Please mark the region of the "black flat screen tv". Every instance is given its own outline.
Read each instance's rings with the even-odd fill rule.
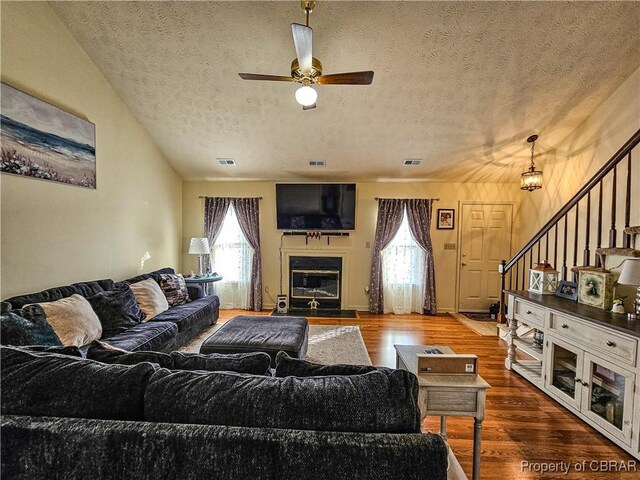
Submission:
[[[307,231],[332,231],[355,230],[356,184],[276,184],[276,201],[277,229],[282,230]]]

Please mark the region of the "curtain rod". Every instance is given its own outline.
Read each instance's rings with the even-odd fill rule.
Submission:
[[[225,197],[228,198],[258,198],[256,199],[261,200],[264,198],[262,197]],[[220,197],[213,197],[199,196],[198,198],[202,199],[209,198],[222,198]]]
[[[377,200],[386,199],[394,199],[392,198],[387,198],[376,197],[373,199]],[[440,201],[440,198],[434,198],[432,199],[429,200],[436,201]],[[405,200],[411,200],[409,199],[402,199]]]

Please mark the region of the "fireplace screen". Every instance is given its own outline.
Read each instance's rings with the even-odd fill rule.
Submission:
[[[293,298],[298,298],[319,299],[324,298],[339,299],[340,272],[331,270],[291,270],[291,290]]]

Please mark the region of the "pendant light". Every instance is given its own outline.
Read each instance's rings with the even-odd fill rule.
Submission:
[[[531,191],[542,188],[543,171],[536,170],[534,162],[534,155],[535,143],[538,138],[538,135],[532,135],[527,138],[527,142],[531,144],[531,161],[529,169],[521,174],[521,189],[524,190]]]

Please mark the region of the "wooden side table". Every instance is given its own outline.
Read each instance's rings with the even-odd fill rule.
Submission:
[[[419,406],[423,420],[427,415],[436,415],[441,417],[440,426],[440,433],[446,440],[446,416],[470,416],[474,418],[473,466],[472,480],[480,480],[480,467],[482,423],[485,413],[486,391],[491,386],[478,375],[430,374],[417,374],[418,354],[424,354],[426,349],[436,348],[445,354],[455,353],[449,347],[443,346],[409,345],[394,345],[396,352],[396,368],[407,370],[417,375],[419,383]]]

